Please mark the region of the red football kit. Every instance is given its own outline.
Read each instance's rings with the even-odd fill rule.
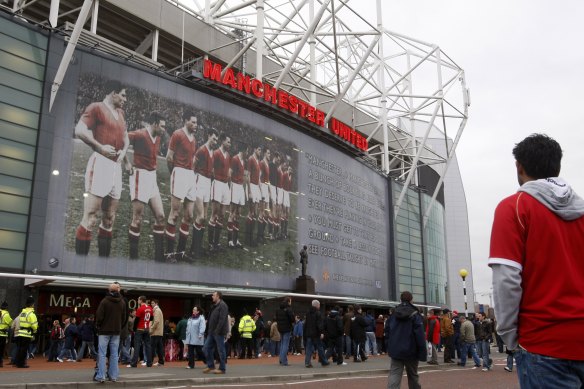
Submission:
[[[228,152],[224,152],[220,149],[215,150],[213,154],[213,170],[215,179],[223,182],[227,182],[229,175],[229,163],[230,157]]]
[[[147,129],[139,129],[141,130],[132,131],[128,134],[130,142],[134,149],[134,157],[133,162],[135,167],[141,169],[152,171],[157,169],[157,157],[160,145],[160,137],[157,136],[153,138]]]
[[[153,316],[153,311],[151,306],[146,304],[142,304],[136,311],[136,319],[140,321],[138,321],[137,330],[149,330],[151,324],[151,320]]]
[[[124,141],[126,130],[126,124],[123,111],[120,109],[116,109],[118,117],[116,119],[112,112],[104,102],[97,102],[89,105],[85,110],[80,118],[92,132],[95,140],[103,145],[110,145],[114,147],[116,151],[124,149]],[[115,161],[119,156],[107,157]]]
[[[242,160],[240,159],[239,155],[235,155],[237,156],[232,157],[230,162],[231,174],[231,181],[234,183],[239,184],[243,184],[244,172],[244,164]]]
[[[213,155],[211,151],[205,143],[204,145],[197,150],[195,155],[196,159],[195,168],[194,167],[195,172],[201,174],[206,177],[211,178],[213,169]]]
[[[188,136],[183,128],[174,131],[172,135],[169,144],[169,149],[174,152],[173,161],[174,167],[178,167],[190,170],[192,169],[193,159],[196,148],[196,141],[194,135],[191,137]]]
[[[260,179],[262,183],[270,184],[269,177],[269,173],[270,171],[268,163],[264,160],[263,160],[259,162],[260,170]]]
[[[582,292],[584,284],[584,216],[571,221],[563,220],[532,196],[522,191],[503,200],[496,209],[491,238],[489,265],[498,264],[515,267],[521,271],[523,293],[520,304],[518,335],[519,344],[532,353],[564,359],[575,360],[584,360],[584,293]]]
[[[248,169],[250,177],[250,183],[252,184],[259,185],[260,170],[259,163],[255,156],[253,155],[249,157],[248,162]]]

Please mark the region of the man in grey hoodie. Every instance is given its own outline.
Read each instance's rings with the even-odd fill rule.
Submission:
[[[562,151],[560,145],[550,137],[540,134],[533,134],[517,144],[513,150],[520,187],[517,193],[503,200],[496,208],[492,231],[489,264],[493,272],[493,285],[495,312],[497,319],[497,331],[508,349],[513,350],[517,363],[521,388],[567,388],[584,387],[584,294],[581,289],[584,284],[584,202],[559,175],[561,166]]]

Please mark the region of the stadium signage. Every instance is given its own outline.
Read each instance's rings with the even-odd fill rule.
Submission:
[[[207,59],[204,60],[203,73],[204,78],[214,81],[251,96],[254,96],[313,123],[321,127],[326,128],[325,117],[325,113],[303,100],[283,90],[275,88],[271,85],[260,80],[251,77],[240,72],[236,73],[232,68],[227,68],[223,74],[223,66]],[[328,127],[331,133],[340,138],[347,141],[355,147],[366,152],[368,145],[367,139],[363,135],[342,122],[334,118],[329,121]]]

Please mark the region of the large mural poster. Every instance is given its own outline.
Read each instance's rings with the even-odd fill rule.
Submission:
[[[299,252],[303,245],[308,245],[308,272],[317,282],[317,293],[383,298],[388,296],[389,227],[387,181],[364,165],[326,144],[270,118],[268,113],[251,110],[196,90],[176,81],[85,52],[80,51],[70,68],[60,96],[53,109],[50,131],[54,131],[52,165],[67,173],[58,184],[51,181],[45,231],[42,243],[42,257],[59,260],[42,260],[38,267],[45,272],[109,276],[163,282],[181,282],[228,286],[291,290],[300,271]]]

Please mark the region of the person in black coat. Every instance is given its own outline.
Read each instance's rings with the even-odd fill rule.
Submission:
[[[355,313],[351,323],[351,338],[353,341],[353,351],[354,362],[360,362],[365,361],[368,359],[365,353],[365,347],[366,333],[365,329],[367,326],[367,322],[362,314],[362,308],[358,305],[354,306]]]
[[[306,316],[306,320],[304,326],[305,348],[305,366],[310,369],[312,366],[310,359],[315,347],[322,365],[323,366],[330,365],[324,353],[323,341],[324,337],[324,324],[320,310],[320,302],[317,300],[313,300],[312,305]]]
[[[339,312],[340,308],[336,305],[329,313],[328,317],[326,318],[324,327],[327,344],[326,359],[334,355],[336,357],[334,361],[339,365],[344,365],[348,364],[343,361],[343,324]]]
[[[276,313],[277,328],[281,336],[280,350],[279,361],[280,365],[287,366],[288,362],[287,356],[291,334],[293,326],[294,320],[294,315],[291,309],[291,304],[292,302],[290,297],[285,297],[281,303],[280,308]]]
[[[421,388],[417,371],[419,361],[426,361],[427,355],[424,326],[422,318],[417,308],[411,304],[413,299],[411,292],[405,291],[400,295],[401,304],[397,306],[393,314],[387,319],[385,329],[385,334],[387,341],[388,356],[391,358],[391,362],[389,376],[389,389],[397,389],[401,387],[401,382],[404,366],[408,377],[408,382],[409,388]]]

